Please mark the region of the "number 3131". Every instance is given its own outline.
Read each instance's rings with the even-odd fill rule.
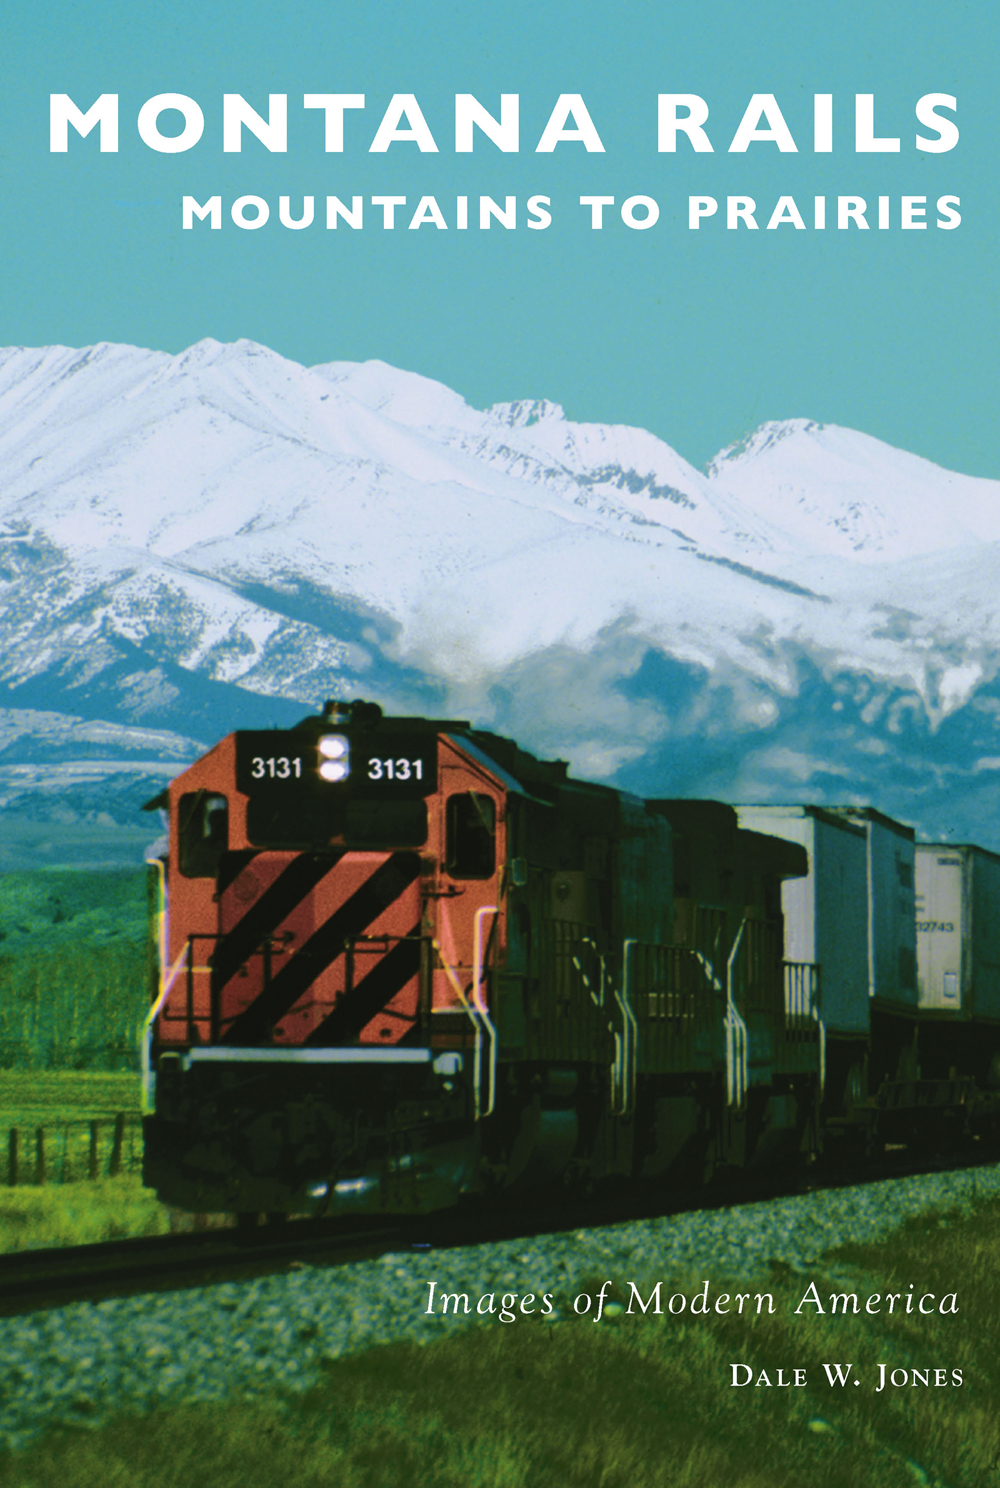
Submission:
[[[376,759],[368,760],[368,778],[372,780],[380,780],[384,779],[405,781],[410,779],[423,780],[422,759]]]

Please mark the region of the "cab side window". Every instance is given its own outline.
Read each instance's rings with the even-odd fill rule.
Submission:
[[[182,795],[178,809],[179,868],[182,875],[189,878],[216,877],[221,857],[228,847],[228,804],[227,797],[202,790]]]
[[[481,879],[491,877],[496,867],[496,807],[493,798],[481,793],[471,791],[449,796],[446,807],[446,868],[451,877]]]

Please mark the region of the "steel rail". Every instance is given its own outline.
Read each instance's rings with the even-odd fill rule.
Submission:
[[[892,1154],[844,1169],[813,1166],[796,1174],[728,1172],[707,1187],[663,1191],[650,1184],[625,1194],[602,1194],[534,1208],[482,1206],[435,1212],[425,1216],[388,1216],[380,1223],[370,1216],[354,1220],[298,1219],[248,1230],[222,1228],[69,1247],[0,1254],[0,1318],[66,1305],[241,1280],[305,1266],[338,1266],[374,1259],[385,1253],[474,1246],[667,1217],[698,1210],[710,1211],[802,1195],[811,1191],[863,1186],[896,1178],[969,1170],[997,1164],[998,1154],[991,1145],[963,1162]]]

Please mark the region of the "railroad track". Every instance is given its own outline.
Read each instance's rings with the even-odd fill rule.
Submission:
[[[859,1186],[879,1181],[996,1164],[998,1154],[991,1149],[966,1162],[896,1158],[840,1171],[815,1167],[791,1182],[742,1175],[706,1188],[671,1193],[611,1195],[537,1209],[445,1211],[426,1216],[393,1216],[381,1222],[369,1216],[355,1220],[298,1219],[250,1230],[223,1228],[0,1255],[0,1318],[73,1303],[209,1285],[254,1277],[301,1266],[335,1266],[374,1259],[388,1252],[452,1248],[669,1216],[698,1209],[706,1211],[793,1196],[820,1189]]]
[[[145,1292],[172,1290],[255,1276],[295,1265],[331,1265],[375,1257],[393,1246],[399,1235],[398,1224],[368,1222],[367,1226],[303,1220],[245,1232],[237,1229],[209,1229],[186,1233],[12,1253],[0,1257],[0,1316],[9,1316],[83,1300],[93,1301]]]

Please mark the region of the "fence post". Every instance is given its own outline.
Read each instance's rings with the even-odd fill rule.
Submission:
[[[38,1127],[36,1131],[36,1183],[43,1186],[46,1181],[45,1138],[45,1127]]]
[[[109,1166],[109,1176],[116,1176],[120,1173],[121,1167],[125,1117],[124,1113],[120,1112],[115,1115],[112,1151]]]
[[[89,1156],[89,1178],[92,1182],[98,1178],[98,1143],[99,1123],[96,1119],[89,1122],[90,1133]]]
[[[16,1186],[18,1179],[18,1128],[12,1128],[9,1133],[8,1156],[9,1169],[8,1174],[8,1181],[10,1186]]]

